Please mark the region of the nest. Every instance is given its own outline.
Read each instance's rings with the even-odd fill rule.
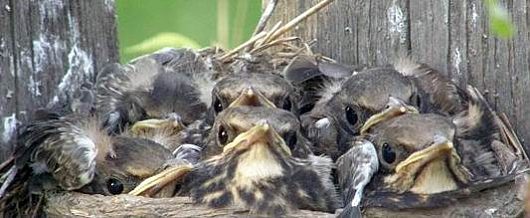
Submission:
[[[40,194],[27,194],[27,187],[30,186],[29,175],[25,175],[26,181],[15,181],[15,187],[0,202],[5,208],[4,216],[36,216],[43,214],[50,216],[101,217],[125,216],[154,217],[166,216],[175,217],[220,216],[248,216],[248,210],[241,208],[233,207],[214,209],[195,204],[187,197],[161,198],[151,198],[129,195],[105,196],[59,191]],[[323,60],[333,62],[330,58],[313,53],[311,47],[315,42],[307,42],[297,37],[281,37],[300,22],[329,4],[333,0],[324,0],[284,25],[280,22],[273,25],[269,31],[264,31],[265,24],[276,6],[276,0],[271,0],[264,12],[253,35],[250,39],[231,51],[225,51],[219,48],[209,48],[203,49],[198,52],[212,71],[222,74],[228,74],[245,71],[281,73],[291,60],[299,55],[307,55]],[[523,213],[526,184],[526,177],[521,175],[516,178],[515,182],[509,182],[498,187],[473,194],[460,200],[457,204],[442,208],[428,209],[414,209],[395,211],[382,208],[366,208],[363,214],[369,217],[384,217],[391,216],[395,217],[450,216],[470,216],[493,215],[502,217],[519,215]],[[496,114],[496,119],[501,129],[501,138],[504,146],[508,146],[516,158],[528,163],[528,158],[505,114]],[[296,217],[334,217],[334,214],[303,210],[289,216]],[[12,199],[18,199],[17,202],[25,202],[27,205],[9,204]],[[12,159],[1,165],[2,169],[6,165]],[[270,52],[273,47],[275,52]]]

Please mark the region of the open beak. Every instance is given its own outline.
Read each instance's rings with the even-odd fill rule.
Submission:
[[[244,105],[251,106],[259,106],[275,108],[276,106],[262,94],[258,91],[253,89],[252,87],[247,87],[249,88],[244,89],[240,95],[228,106],[231,107],[235,107]]]
[[[375,114],[368,119],[362,127],[360,131],[361,135],[365,134],[370,128],[384,121],[388,120],[406,113],[419,113],[415,107],[408,105],[400,99],[392,97],[389,97],[388,101],[387,106],[384,110],[379,113]]]
[[[457,153],[452,142],[446,138],[441,136],[436,136],[433,143],[429,146],[421,150],[412,153],[409,157],[398,164],[395,169],[395,173],[391,176],[385,178],[385,182],[391,185],[391,187],[400,192],[409,191],[422,194],[430,194],[453,190],[458,188],[456,179],[464,183],[468,182],[470,177],[469,171],[460,163],[460,158]]]
[[[139,121],[134,124],[131,129],[131,132],[136,135],[137,135],[143,132],[147,132],[151,130],[158,129],[166,129],[176,133],[180,131],[185,128],[185,126],[179,118],[169,118],[165,119],[150,119]]]
[[[440,142],[436,142],[432,145],[422,150],[412,153],[408,158],[404,160],[395,167],[396,172],[402,171],[415,172],[421,169],[422,166],[430,162],[435,159],[445,155],[451,154],[451,152],[454,148],[453,143],[448,140],[445,140]]]
[[[184,177],[188,173],[192,170],[192,164],[181,164],[183,165],[178,165],[168,168],[157,174],[146,179],[137,186],[131,191],[127,194],[138,196],[145,196],[150,197],[155,195],[163,190],[169,185],[175,184],[176,182],[181,181]],[[162,197],[170,197],[165,195]]]
[[[283,153],[291,157],[291,151],[279,134],[265,121],[263,120],[247,131],[238,135],[232,142],[224,146],[223,153],[226,153],[232,150],[237,149],[247,149],[252,147],[261,145],[268,146],[278,146]]]

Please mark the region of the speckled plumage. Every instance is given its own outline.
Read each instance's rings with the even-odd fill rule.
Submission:
[[[326,157],[315,156],[310,154],[303,158],[291,156],[291,146],[281,138],[286,129],[293,128],[291,121],[296,123],[294,116],[283,110],[268,108],[237,107],[227,109],[219,114],[217,120],[233,118],[245,121],[243,114],[248,118],[252,117],[251,111],[258,115],[256,123],[254,119],[240,124],[246,126],[237,126],[232,122],[232,127],[240,129],[235,136],[231,136],[227,144],[211,144],[219,147],[218,152],[213,153],[197,165],[186,177],[183,189],[188,191],[196,203],[203,203],[215,208],[236,205],[249,209],[252,214],[282,215],[290,213],[299,209],[306,209],[333,212],[338,206],[338,201],[331,178],[332,160]],[[217,137],[218,133],[212,130],[213,137]],[[220,130],[215,126],[213,130]],[[267,121],[262,117],[267,117]]]
[[[400,208],[415,207],[432,207],[443,202],[453,202],[455,198],[464,196],[463,190],[479,190],[508,181],[511,176],[508,172],[503,172],[501,164],[498,160],[496,151],[492,149],[493,142],[496,138],[499,130],[495,121],[485,102],[478,98],[474,90],[469,89],[467,93],[470,98],[469,103],[465,109],[451,117],[434,114],[424,114],[408,113],[398,116],[390,116],[372,127],[366,138],[374,143],[378,153],[382,170],[375,178],[371,187],[373,191],[368,194],[367,205],[382,206],[386,204],[393,204],[384,207]]]
[[[145,178],[154,174],[162,167],[166,160],[172,157],[171,152],[159,144],[149,140],[118,136],[108,136],[106,132],[99,124],[95,117],[86,117],[76,114],[71,114],[60,117],[51,116],[47,119],[34,122],[26,127],[19,138],[20,145],[15,152],[15,162],[18,168],[23,169],[25,165],[31,167],[35,180],[45,174],[50,174],[59,187],[66,190],[78,190],[89,193],[97,193],[106,195],[124,193],[131,190]],[[117,193],[108,190],[108,182],[112,179],[122,184],[122,190]]]

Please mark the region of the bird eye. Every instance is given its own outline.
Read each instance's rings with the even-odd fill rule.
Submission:
[[[282,138],[291,150],[293,150],[294,149],[297,142],[297,137],[296,132],[291,131],[284,134]]]
[[[217,97],[216,97],[213,104],[214,109],[216,113],[218,113],[222,111],[223,110],[223,106],[219,98]]]
[[[287,97],[284,101],[282,107],[285,110],[290,111],[292,107],[292,104],[290,98]]]
[[[420,95],[416,94],[412,96],[410,100],[411,105],[412,104],[416,104],[414,105],[418,107],[416,108],[421,108],[421,99]]]
[[[115,195],[120,194],[123,192],[124,188],[123,184],[119,181],[119,180],[112,178],[108,180],[107,181],[107,188],[110,194],[111,194]]]
[[[393,150],[391,146],[387,143],[384,143],[382,149],[382,157],[386,163],[391,164],[396,160],[396,154]]]
[[[228,133],[223,126],[220,126],[218,134],[218,140],[221,145],[225,145],[227,143],[228,139]]]
[[[346,116],[347,120],[351,125],[355,125],[356,124],[358,120],[358,116],[355,110],[349,106],[348,105],[345,109]]]
[[[314,104],[307,104],[303,106],[299,109],[299,112],[300,114],[304,114],[311,111],[314,107]]]

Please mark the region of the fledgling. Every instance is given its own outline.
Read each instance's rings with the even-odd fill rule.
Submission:
[[[212,98],[208,120],[212,123],[217,115],[222,111],[234,104],[237,105],[260,106],[276,107],[298,114],[298,109],[295,103],[298,97],[295,92],[294,88],[284,78],[279,75],[268,73],[239,73],[237,74],[229,75],[218,81],[212,91]]]
[[[223,147],[243,132],[247,131],[262,120],[267,120],[268,122],[282,138],[291,151],[293,156],[305,158],[311,151],[310,149],[311,145],[310,141],[306,139],[301,131],[300,124],[296,116],[290,112],[281,109],[265,107],[242,106],[228,108],[222,113],[218,115],[207,139],[207,144],[204,150],[203,156],[208,157],[222,153]]]
[[[330,155],[335,159],[346,152],[349,148],[348,142],[351,138],[360,134],[360,130],[365,121],[371,116],[383,110],[387,102],[389,96],[404,100],[414,106],[418,103],[421,103],[419,90],[417,89],[412,80],[402,75],[392,68],[373,68],[365,70],[353,75],[346,80],[336,85],[330,86],[335,88],[316,103],[314,108],[308,113],[301,117],[304,128],[311,140],[315,142],[314,150],[320,152]]]
[[[374,145],[370,142],[361,138],[357,138],[351,142],[351,148],[337,160],[337,175],[339,183],[343,196],[345,204],[344,208],[339,217],[361,217],[361,203],[365,187],[369,184],[374,174],[378,172],[379,162],[378,155]]]
[[[188,49],[166,49],[136,59],[125,65],[111,64],[105,67],[98,75],[96,83],[97,95],[97,111],[99,116],[103,118],[104,124],[111,133],[118,134],[137,121],[148,119],[162,119],[178,117],[185,125],[205,117],[207,108],[204,99],[208,99],[212,87],[211,72],[207,70],[201,58],[194,52]]]
[[[322,99],[334,93],[337,88],[340,88],[340,84],[354,73],[354,68],[344,65],[325,61],[318,57],[303,55],[298,55],[297,57],[293,58],[283,71],[283,74],[288,81],[294,86],[301,97],[297,103],[299,110],[299,114],[303,114],[312,110],[316,103]]]
[[[503,173],[503,168],[497,158],[497,153],[492,147],[493,140],[497,137],[498,129],[491,114],[486,112],[488,106],[475,94],[473,90],[469,90],[471,100],[468,108],[452,117],[448,117],[436,114],[419,114],[413,110],[408,110],[405,103],[396,104],[395,100],[382,112],[371,117],[363,128],[365,134],[364,138],[370,141],[375,145],[381,168],[380,172],[372,181],[373,191],[368,194],[366,205],[399,208],[424,207],[434,207],[453,202],[455,198],[463,196],[471,190],[480,190],[510,181],[513,177],[512,172]]]
[[[215,143],[208,146],[217,146],[209,152],[205,159],[195,166],[185,178],[182,190],[186,190],[195,202],[202,203],[215,208],[236,205],[249,209],[251,214],[275,216],[288,214],[300,209],[318,210],[332,213],[338,206],[338,201],[331,177],[332,161],[328,158],[309,154],[304,158],[295,157],[293,154],[295,150],[297,133],[297,119],[290,113],[281,109],[258,107],[236,107],[227,109],[220,113],[210,135],[214,138]],[[255,119],[253,114],[259,114]]]

